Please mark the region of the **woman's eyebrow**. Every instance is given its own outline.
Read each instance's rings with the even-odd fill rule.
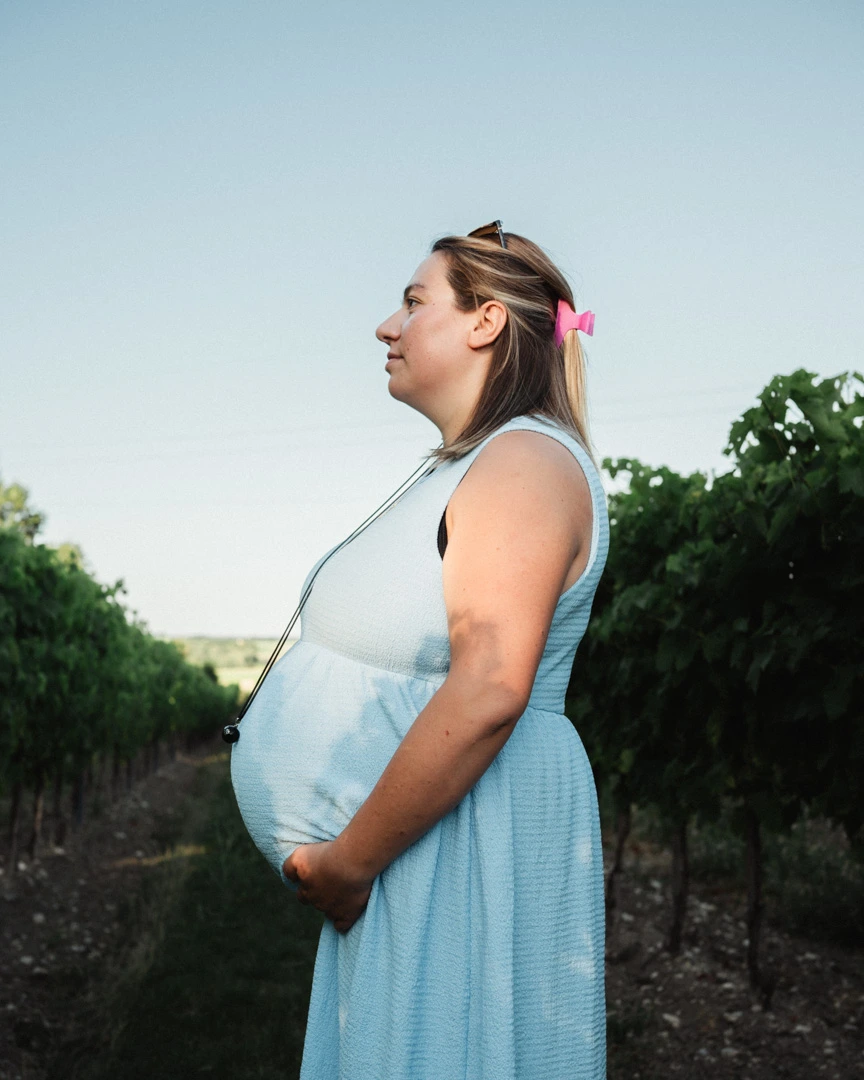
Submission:
[[[413,282],[404,288],[403,295],[403,300],[407,299],[409,292],[418,289],[424,289],[427,287],[422,284],[417,282]]]

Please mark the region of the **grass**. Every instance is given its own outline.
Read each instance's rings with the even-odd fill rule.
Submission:
[[[786,833],[763,832],[764,883],[768,917],[787,931],[817,941],[859,947],[864,945],[864,866],[852,856],[844,833],[824,819],[806,815]],[[731,828],[728,820],[722,820],[693,830],[691,836],[691,871],[694,879],[711,882],[730,881],[743,888],[745,884],[745,851],[743,839]]]
[[[857,947],[864,945],[864,865],[853,857],[843,831],[822,818],[805,814],[787,833],[774,833],[763,829],[763,854],[764,886],[767,918],[783,929],[814,941]],[[744,839],[733,826],[732,811],[730,806],[718,820],[691,827],[689,831],[689,859],[692,880],[705,883],[730,885],[742,891],[746,888]],[[662,846],[666,843],[664,830],[655,813],[637,808],[633,815],[633,838]]]
[[[607,1063],[609,1080],[632,1080],[635,1075],[647,1080],[651,1080],[654,1074],[645,1060],[645,1049],[639,1040],[656,1026],[653,1012],[641,1004],[624,1002],[615,1007],[609,1004],[607,1012]]]
[[[222,686],[239,685],[241,695],[247,695],[252,689],[276,644],[278,639],[260,638],[199,637],[184,638],[163,638],[172,642],[180,648],[188,662],[199,665],[209,664],[213,667]],[[294,644],[296,639],[290,639],[283,654]]]
[[[815,941],[823,941],[843,946],[864,947],[864,865],[850,857],[842,834],[816,818],[795,826],[789,836],[769,837],[766,846],[766,888],[774,919],[789,931]]]
[[[323,917],[314,909],[297,903],[254,848],[239,816],[230,783],[226,756],[200,771],[195,799],[199,811],[187,829],[179,830],[176,820],[162,826],[173,839],[202,846],[205,853],[181,861],[187,870],[160,863],[145,880],[141,896],[131,899],[124,915],[135,944],[102,1001],[90,1005],[90,1035],[61,1051],[49,1072],[48,1080],[179,1080],[197,1076],[241,1080],[285,1080],[299,1073],[314,958]]]
[[[200,637],[168,638],[181,648],[188,662],[199,665],[210,663],[217,668],[245,667],[264,665],[276,644],[277,639],[261,638]]]

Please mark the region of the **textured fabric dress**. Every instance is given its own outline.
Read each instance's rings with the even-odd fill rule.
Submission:
[[[321,565],[302,615],[302,637],[274,666],[241,723],[241,739],[231,747],[231,774],[238,805],[252,839],[285,885],[297,891],[280,870],[286,857],[299,845],[337,837],[373,788],[404,735],[448,674],[449,640],[437,536],[447,501],[484,445],[503,432],[520,428],[543,432],[567,446],[578,460],[590,484],[593,512],[591,548],[585,572],[559,599],[527,708],[491,765],[459,804],[375,878],[366,910],[346,934],[325,920],[317,952],[300,1080],[599,1080],[605,1076],[604,906],[599,814],[592,772],[581,741],[562,709],[572,666],[606,559],[609,533],[606,497],[599,475],[581,445],[552,421],[522,415],[502,425],[468,454],[425,475],[352,542],[312,568],[303,588]]]

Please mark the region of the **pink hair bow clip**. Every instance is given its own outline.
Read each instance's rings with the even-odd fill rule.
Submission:
[[[558,299],[557,314],[555,326],[555,338],[556,346],[560,347],[566,334],[571,330],[576,329],[593,336],[594,320],[594,313],[588,311],[578,314],[564,299]]]

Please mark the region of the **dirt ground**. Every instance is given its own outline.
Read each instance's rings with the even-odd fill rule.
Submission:
[[[46,842],[33,860],[20,854],[17,874],[3,869],[0,880],[0,1080],[41,1080],[57,1048],[76,1042],[88,1017],[87,1002],[97,998],[107,979],[116,978],[118,956],[125,964],[137,962],[128,940],[130,928],[138,927],[136,905],[147,869],[159,866],[164,889],[166,872],[181,880],[184,861],[195,854],[191,847],[172,843],[180,830],[198,770],[225,748],[220,738],[161,766],[156,772],[134,782],[130,791],[65,836],[62,848]]]
[[[681,954],[673,958],[661,949],[668,918],[668,863],[664,853],[643,842],[630,844],[618,887],[619,903],[608,941],[607,987],[609,1080],[664,1080],[673,1074],[689,1080],[864,1080],[864,957],[861,952],[793,938],[768,924],[764,932],[763,962],[777,982],[770,1010],[763,1009],[748,990],[745,966],[744,897],[734,888],[693,886]],[[136,925],[133,903],[145,884],[146,868],[171,864],[176,881],[193,850],[175,842],[195,800],[190,800],[197,772],[225,748],[218,739],[190,755],[179,755],[66,838],[63,849],[47,846],[32,862],[22,855],[20,871],[0,877],[0,1080],[44,1080],[46,1065],[58,1047],[74,1044],[89,1013],[80,1005],[97,996],[121,956],[136,962],[127,938]]]
[[[737,888],[692,885],[681,953],[674,958],[662,949],[670,911],[667,856],[643,842],[632,847],[627,856],[628,871],[620,879],[620,902],[607,939],[607,997],[610,1079],[617,1080],[655,1080],[673,1075],[692,1080],[798,1080],[864,1080],[864,956],[861,952],[795,938],[768,924],[763,930],[762,967],[776,982],[769,1009],[764,1009],[749,989],[745,961],[746,940],[745,897]]]

